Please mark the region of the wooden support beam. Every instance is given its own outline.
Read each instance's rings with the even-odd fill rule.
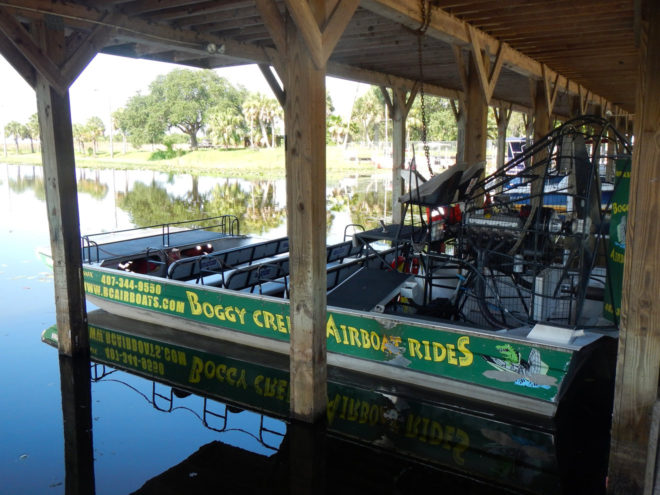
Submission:
[[[285,0],[288,12],[297,26],[311,57],[317,69],[325,67],[325,61],[323,51],[323,42],[322,33],[307,0]]]
[[[413,87],[409,95],[407,89],[395,86],[392,86],[392,99],[385,87],[381,86],[381,91],[386,101],[392,119],[393,137],[393,147],[392,188],[393,193],[392,202],[392,223],[399,224],[402,219],[403,209],[401,203],[397,200],[405,191],[405,183],[401,174],[405,164],[406,130],[406,120],[418,92],[418,86]]]
[[[537,142],[551,131],[552,123],[545,91],[545,83],[539,80],[535,85],[530,87],[534,103],[533,118],[533,142]],[[529,218],[533,218],[535,209],[541,207],[541,198],[543,190],[547,166],[547,149],[543,148],[534,157],[534,162],[532,165],[546,161],[545,165],[540,166],[535,171],[536,178],[532,181],[531,188],[531,198],[532,213]]]
[[[431,6],[431,21],[427,32],[428,36],[463,47],[467,47],[471,44],[468,23],[438,7]],[[417,0],[362,0],[360,6],[379,15],[404,25],[411,29],[416,30],[422,23],[420,8]],[[542,64],[519,51],[509,47],[501,58],[503,67],[525,76],[539,80],[543,77]],[[479,29],[479,35],[481,42],[481,48],[492,54],[498,53],[501,41]],[[577,94],[580,85],[559,74],[557,81],[559,85],[567,87],[569,94]],[[556,73],[549,70],[549,75],[554,79]],[[590,98],[597,96],[591,93]]]
[[[586,89],[579,85],[578,90],[578,99],[579,103],[580,115],[584,115],[587,113],[590,101],[589,99],[590,91]]]
[[[559,74],[555,74],[554,81],[555,82],[551,82],[551,78],[550,71],[544,63],[542,66],[544,93],[546,98],[546,104],[548,109],[549,115],[552,115],[558,92],[559,86],[558,79],[559,81]]]
[[[546,96],[546,87],[544,81],[537,81],[535,90],[533,91],[534,101],[534,130],[533,139],[535,142],[550,132],[552,123],[550,118],[551,114],[549,106],[549,102]]]
[[[93,59],[103,48],[109,39],[115,34],[116,30],[112,28],[101,25],[97,25],[84,39],[78,40],[75,48],[61,68],[63,79],[69,87]],[[118,22],[118,14],[109,15],[107,20],[112,24]]]
[[[501,70],[503,61],[508,48],[506,43],[500,41],[494,64],[490,64],[490,58],[482,43],[481,34],[478,30],[470,25],[467,25],[471,48],[472,48],[472,56],[475,64],[486,103],[489,104]],[[455,55],[457,47],[453,44]],[[487,69],[492,65],[491,70]]]
[[[326,118],[325,65],[331,49],[325,42],[332,44],[332,39],[324,39],[323,34],[331,24],[332,36],[338,36],[339,21],[331,21],[336,16],[346,24],[356,6],[353,2],[343,0],[338,3],[321,0],[286,0],[287,9],[286,30],[286,86],[287,94],[285,106],[287,199],[288,232],[290,240],[291,280],[290,303],[291,336],[290,345],[290,365],[291,375],[290,398],[291,416],[310,423],[321,420],[326,416],[327,397],[326,322],[326,216],[325,199],[326,177]],[[345,8],[351,13],[342,12]]]
[[[36,85],[36,72],[33,66],[4,34],[0,31],[0,52],[4,57],[29,85],[34,88]]]
[[[290,399],[291,413],[295,418],[310,422],[318,420],[325,414],[327,369],[326,358],[326,334],[325,330],[326,292],[325,242],[326,228],[325,193],[326,176],[325,163],[325,72],[317,68],[306,48],[306,42],[292,21],[287,24],[288,96],[285,107],[288,232],[290,241],[291,277],[290,312],[291,324],[291,353],[290,357],[291,379]]]
[[[657,442],[658,438],[650,438],[652,408],[658,398],[658,373],[660,366],[660,230],[656,221],[660,216],[660,195],[657,190],[660,177],[660,6],[657,2],[647,1],[642,12],[641,27],[639,76],[636,97],[635,128],[635,144],[632,162],[622,296],[619,343],[609,469],[609,492],[614,493],[651,493],[653,486],[643,486],[647,465],[655,466],[655,458],[647,458],[647,448],[651,442]]]
[[[258,64],[259,68],[264,76],[280,105],[283,109],[285,107],[286,97],[286,93],[277,79],[271,70],[271,66],[264,64]]]
[[[42,76],[46,78],[50,85],[57,90],[61,95],[68,91],[68,85],[62,76],[58,66],[51,61],[44,53],[21,23],[17,21],[14,17],[10,16],[6,9],[0,9],[0,30],[11,42],[16,48]]]
[[[450,100],[450,102],[457,127],[457,142],[456,163],[463,163],[465,160],[465,142],[466,120],[466,105],[463,98],[458,100]]]
[[[486,161],[487,124],[488,105],[483,91],[474,55],[470,57],[466,96],[467,112],[464,159],[468,166],[470,166],[482,161]]]
[[[49,224],[55,291],[56,318],[60,353],[72,356],[89,356],[87,321],[82,277],[79,220],[72,130],[68,90],[61,94],[59,90],[53,87],[49,78],[38,72],[36,91],[46,198]],[[49,60],[54,66],[63,59],[64,31],[53,31],[42,25],[36,27],[44,52],[48,51]]]
[[[405,88],[409,91],[413,89],[418,82],[417,80],[393,76],[383,73],[354,67],[329,61],[327,65],[327,74],[336,77],[378,86],[392,87],[395,86]],[[427,83],[424,83],[425,94],[454,99],[462,97],[461,91]]]
[[[453,44],[452,47],[456,63],[456,67],[461,83],[462,92],[458,94],[456,99],[451,99],[451,104],[457,127],[457,142],[456,163],[463,163],[465,160],[465,141],[467,121],[467,96],[469,84],[468,80],[469,72],[469,65],[465,58],[462,48],[459,45]]]
[[[202,54],[208,56],[206,49],[209,43],[214,43],[217,47],[221,47],[223,56],[254,63],[272,63],[264,48],[250,44],[237,42],[227,38],[173,28],[163,24],[152,23],[137,17],[122,16],[120,22],[113,24],[105,17],[115,11],[98,2],[94,7],[67,2],[54,5],[45,4],[39,0],[6,0],[2,3],[15,9],[66,17],[84,23],[103,26],[116,29],[118,34],[127,40],[134,39],[142,43],[148,43],[161,44],[167,50],[174,49]]]
[[[324,68],[333,50],[356,9],[360,0],[341,0],[337,3],[330,16],[321,27],[315,20],[314,14],[307,0],[285,0],[289,13],[297,25],[305,41],[311,57],[317,68]]]
[[[503,170],[506,159],[506,133],[512,112],[512,106],[509,104],[502,104],[497,107],[492,107],[497,125],[497,156],[496,160],[497,170]]]
[[[323,55],[326,63],[329,58],[356,10],[361,0],[334,0],[335,4],[332,9],[325,27],[322,34]],[[332,4],[329,0],[325,3]]]
[[[274,0],[256,0],[256,4],[267,30],[271,37],[275,45],[277,51],[281,53],[285,53],[286,45],[286,28],[281,14],[277,5]]]

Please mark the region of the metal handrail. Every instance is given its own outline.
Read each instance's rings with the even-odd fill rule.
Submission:
[[[89,239],[89,236],[85,235],[85,236],[81,237],[81,251],[83,259],[82,261],[92,262],[92,246],[96,252],[96,260],[97,262],[100,258],[99,244]],[[87,257],[85,257],[85,248],[87,251]]]

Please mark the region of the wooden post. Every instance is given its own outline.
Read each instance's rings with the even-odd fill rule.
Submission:
[[[571,96],[570,97],[570,118],[576,118],[580,116],[581,114],[581,108],[580,97],[577,95],[573,95]]]
[[[477,38],[472,29],[469,30],[472,34],[471,53],[465,55],[461,48],[456,45],[452,46],[462,87],[464,91],[462,97],[459,96],[460,106],[452,101],[452,107],[458,125],[457,154],[457,163],[465,162],[470,166],[486,159],[487,125],[488,100],[492,92],[499,73],[499,69],[490,74],[490,60],[487,54],[482,51]],[[461,144],[461,134],[463,122],[465,127],[464,140]],[[501,50],[497,58],[501,68],[501,56],[503,52]]]
[[[533,141],[536,142],[549,133],[551,129],[551,123],[548,102],[545,93],[545,82],[542,80],[537,82],[536,89],[532,91],[534,98],[534,122]],[[544,179],[548,163],[543,164],[536,167],[534,173],[538,177],[533,180],[531,187],[531,206],[535,209],[541,206],[541,201],[544,185]],[[543,148],[534,157],[534,161],[531,166],[544,162],[547,158],[547,149]],[[534,217],[531,214],[529,218]]]
[[[392,223],[397,224],[401,224],[403,212],[402,204],[397,200],[405,191],[405,183],[401,174],[405,164],[406,130],[406,125],[407,111],[403,108],[396,94],[395,94],[391,113],[393,123],[392,128],[393,150],[392,187],[393,194],[392,203],[393,207],[392,212]]]
[[[620,331],[609,469],[609,492],[614,493],[641,493],[652,488],[643,485],[647,465],[655,463],[655,458],[647,458],[647,449],[650,442],[657,442],[659,438],[649,438],[652,408],[658,397],[658,375],[660,364],[660,231],[657,227],[660,214],[660,195],[657,190],[660,177],[660,5],[652,1],[647,1],[642,15],[639,75],[636,98],[635,127],[635,144],[632,164],[621,311]]]
[[[479,162],[486,160],[487,128],[487,122],[488,106],[483,92],[479,75],[475,60],[475,55],[471,53],[467,83],[466,99],[467,107],[466,126],[464,156],[467,165],[470,166]]]
[[[465,144],[466,122],[467,122],[466,115],[466,107],[465,98],[458,98],[460,99],[450,101],[457,128],[456,157],[456,163],[463,163],[465,160]]]
[[[493,111],[494,113],[498,131],[497,138],[497,152],[496,165],[498,171],[503,169],[506,161],[506,133],[512,112],[512,105],[502,103],[497,107],[493,107]]]
[[[358,5],[359,0],[341,0],[327,3],[323,0],[286,0],[286,19],[282,18],[277,4],[272,0],[256,0],[259,12],[275,42],[278,52],[285,54],[284,84],[287,92],[282,89],[280,101],[284,100],[286,143],[287,210],[290,259],[290,405],[292,418],[308,422],[316,422],[325,418],[327,403],[326,318],[326,216],[325,200],[326,180],[326,112],[325,74],[328,59]]]
[[[326,300],[326,220],[325,197],[326,182],[325,129],[325,71],[316,67],[308,52],[301,34],[295,23],[290,20],[286,24],[288,85],[285,111],[288,234],[290,239],[291,281],[290,309],[291,327],[291,387],[290,396],[291,413],[295,418],[310,422],[320,419],[325,412],[327,400],[326,387],[326,341],[325,322]]]
[[[545,84],[542,80],[537,82],[536,90],[534,93],[534,130],[533,139],[535,142],[550,132],[551,128],[550,110],[548,106],[548,102],[545,95]]]
[[[417,93],[417,89],[415,87],[407,97],[407,90],[403,88],[393,87],[391,100],[389,94],[385,88],[381,86],[381,90],[385,98],[392,117],[393,125],[393,153],[392,186],[393,195],[392,202],[392,224],[400,224],[402,220],[403,209],[402,204],[398,202],[398,198],[405,192],[404,189],[405,182],[401,174],[405,164],[406,130],[406,120]]]
[[[78,355],[87,356],[89,352],[87,322],[82,275],[79,221],[73,140],[68,90],[62,94],[56,90],[42,74],[37,72],[36,95],[42,147],[42,156],[54,278],[56,314],[60,353],[72,356]],[[64,33],[40,26],[39,33],[42,38],[42,46],[47,47],[50,56],[57,61],[64,47]]]

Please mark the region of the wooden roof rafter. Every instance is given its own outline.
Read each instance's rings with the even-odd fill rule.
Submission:
[[[463,46],[471,44],[469,36],[469,24],[434,6],[432,10],[431,22],[427,32],[429,36],[444,40],[449,43]],[[412,29],[416,29],[421,23],[421,14],[416,2],[412,0],[363,0],[361,6],[405,25]],[[511,47],[504,58],[503,66],[521,74],[541,80],[543,76],[542,64]],[[482,39],[483,46],[492,54],[497,53],[500,41],[478,29],[476,31]],[[567,87],[567,91],[571,94],[577,94],[579,85],[559,74],[558,80],[559,84]],[[557,73],[551,69],[547,69],[553,78]],[[599,96],[592,93],[591,98]]]
[[[615,55],[624,71],[614,80],[603,76],[612,65],[603,65],[598,48],[588,43],[575,44],[576,37],[561,36],[558,42],[545,34],[554,32],[571,33],[571,20],[539,19],[537,31],[516,17],[519,10],[543,12],[549,8],[545,2],[512,0],[512,6],[503,6],[493,0],[479,0],[475,2],[456,2],[432,0],[430,27],[423,39],[424,48],[430,55],[425,58],[425,79],[442,93],[455,93],[460,87],[460,77],[448,64],[452,64],[452,46],[482,54],[479,79],[486,95],[495,100],[506,100],[526,107],[532,104],[522,85],[526,78],[550,82],[549,99],[554,93],[556,112],[567,114],[571,108],[563,94],[578,95],[582,88],[589,88],[589,105],[600,105],[602,99],[631,110],[629,98],[620,95],[620,87],[634,85],[635,55],[625,43]],[[70,0],[65,3],[53,0],[0,0],[0,8],[17,18],[36,19],[51,14],[62,18],[74,41],[85,39],[93,30],[98,38],[90,52],[101,50],[107,53],[181,63],[196,67],[214,68],[246,63],[278,64],[277,36],[264,20],[258,4],[264,0],[225,0],[221,2],[206,0]],[[411,81],[418,77],[414,53],[421,14],[416,0],[351,0],[356,7],[342,11],[351,13],[340,23],[343,27],[329,45],[331,30],[324,22],[314,35],[308,27],[308,39],[325,35],[324,46],[335,45],[316,56],[317,63],[326,60],[328,68],[341,66],[341,73],[394,75]],[[617,43],[626,33],[627,18],[620,21],[608,15],[603,22],[614,29],[602,42]],[[586,12],[594,6],[574,5],[558,0],[557,15],[569,16],[571,11]],[[287,6],[306,4],[304,0],[270,0],[280,18]],[[327,15],[331,18],[340,1],[327,1]],[[586,25],[582,32],[603,36],[596,26]],[[205,50],[210,44],[218,48],[212,54]],[[86,63],[83,56],[78,65]]]

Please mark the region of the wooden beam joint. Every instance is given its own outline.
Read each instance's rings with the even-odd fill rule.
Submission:
[[[490,64],[490,56],[480,38],[481,35],[479,31],[471,25],[467,24],[468,37],[472,51],[472,53],[478,73],[480,83],[486,102],[490,103],[494,90],[502,68],[502,65],[508,49],[508,45],[500,40],[494,64]]]
[[[312,59],[317,69],[325,68],[328,60],[359,4],[359,0],[339,0],[326,22],[319,23],[306,0],[285,0],[288,11],[299,29]]]

